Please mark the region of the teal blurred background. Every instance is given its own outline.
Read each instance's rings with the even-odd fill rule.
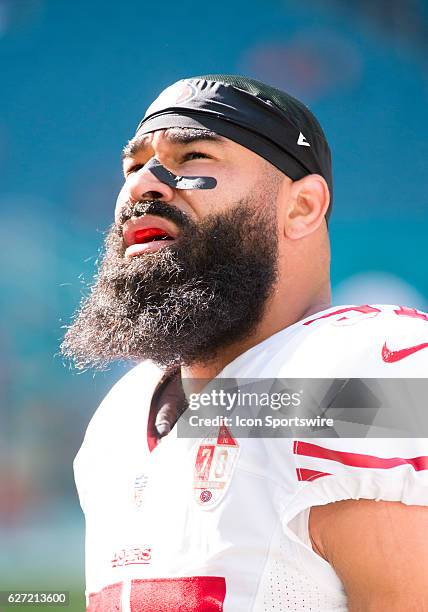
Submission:
[[[334,155],[335,203],[330,226],[333,250],[332,278],[336,303],[393,302],[428,309],[427,238],[428,233],[427,196],[428,1],[422,0],[366,0],[343,2],[332,0],[219,0],[208,4],[187,0],[146,3],[132,0],[122,3],[100,1],[0,0],[0,58],[1,80],[0,115],[1,296],[0,513],[0,588],[15,586],[73,590],[73,609],[82,609],[83,575],[84,525],[73,483],[72,462],[92,413],[108,389],[126,370],[120,365],[103,374],[75,374],[66,368],[57,354],[63,330],[91,278],[104,232],[112,221],[115,198],[121,185],[120,152],[152,99],[167,85],[182,77],[214,72],[243,73],[284,89],[303,100],[316,113],[327,134]]]

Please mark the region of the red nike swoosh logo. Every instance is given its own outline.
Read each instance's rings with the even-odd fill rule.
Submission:
[[[423,343],[411,347],[398,350],[394,351],[389,350],[385,342],[382,348],[382,358],[384,362],[389,363],[393,363],[401,360],[425,348],[428,348],[428,342]]]

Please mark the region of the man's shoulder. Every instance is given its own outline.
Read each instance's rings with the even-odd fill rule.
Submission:
[[[385,327],[410,326],[415,323],[428,322],[428,314],[413,307],[391,304],[366,304],[356,305],[337,305],[309,316],[299,322],[303,329],[330,328],[345,328],[365,324],[378,327]]]
[[[151,384],[156,380],[156,384],[164,374],[164,370],[158,366],[153,362],[149,360],[144,360],[133,367],[124,374],[115,384],[111,389],[106,397],[107,398],[111,394],[122,394],[133,390],[136,388],[143,388]]]
[[[153,392],[165,372],[151,361],[143,361],[131,369],[114,384],[95,412],[87,428],[86,437],[90,436],[92,431],[99,430],[114,430],[123,426],[134,418],[149,409]]]
[[[385,363],[391,363],[407,356],[403,351],[399,354],[390,355],[389,346],[404,344],[422,346],[417,350],[422,350],[423,346],[428,340],[428,314],[415,308],[405,306],[380,304],[336,307],[324,314],[320,313],[303,321],[301,327],[307,329],[307,338],[316,342],[318,338],[324,342],[327,340],[331,346],[348,347],[348,352],[356,353],[379,348],[381,342],[380,355]]]
[[[421,365],[426,370],[428,362],[428,314],[415,308],[396,305],[363,304],[355,305],[336,306],[314,314],[300,321],[293,326],[273,336],[266,347],[269,358],[266,362],[272,372],[271,376],[284,377],[348,377],[400,375],[399,371],[417,376]]]
[[[135,392],[140,391],[144,393],[155,384],[155,387],[165,372],[148,359],[133,367],[122,376],[112,387],[105,397],[100,407],[111,404],[118,400],[124,401],[133,399]]]

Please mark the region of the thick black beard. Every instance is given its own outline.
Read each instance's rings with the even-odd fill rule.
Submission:
[[[215,359],[220,349],[247,337],[253,332],[263,316],[268,298],[272,293],[277,277],[278,244],[276,208],[273,200],[263,203],[248,199],[220,214],[211,216],[195,224],[177,210],[161,202],[144,203],[134,214],[150,213],[173,219],[181,229],[181,233],[174,243],[156,252],[125,259],[121,225],[113,225],[106,237],[104,256],[90,294],[81,304],[61,346],[62,353],[80,369],[92,367],[102,369],[115,360],[137,360],[150,359],[160,366],[173,367],[209,362]]]

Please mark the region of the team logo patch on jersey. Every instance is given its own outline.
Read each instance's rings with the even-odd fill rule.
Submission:
[[[194,479],[194,496],[197,503],[204,509],[209,509],[217,505],[223,498],[231,481],[234,469],[240,452],[240,448],[237,442],[232,436],[226,427],[222,426],[219,430],[217,438],[207,438],[202,441],[198,448],[195,462]]]
[[[145,474],[141,474],[135,478],[134,485],[134,502],[137,508],[140,508],[142,505],[144,497],[144,492],[146,488],[148,480],[148,476]]]

